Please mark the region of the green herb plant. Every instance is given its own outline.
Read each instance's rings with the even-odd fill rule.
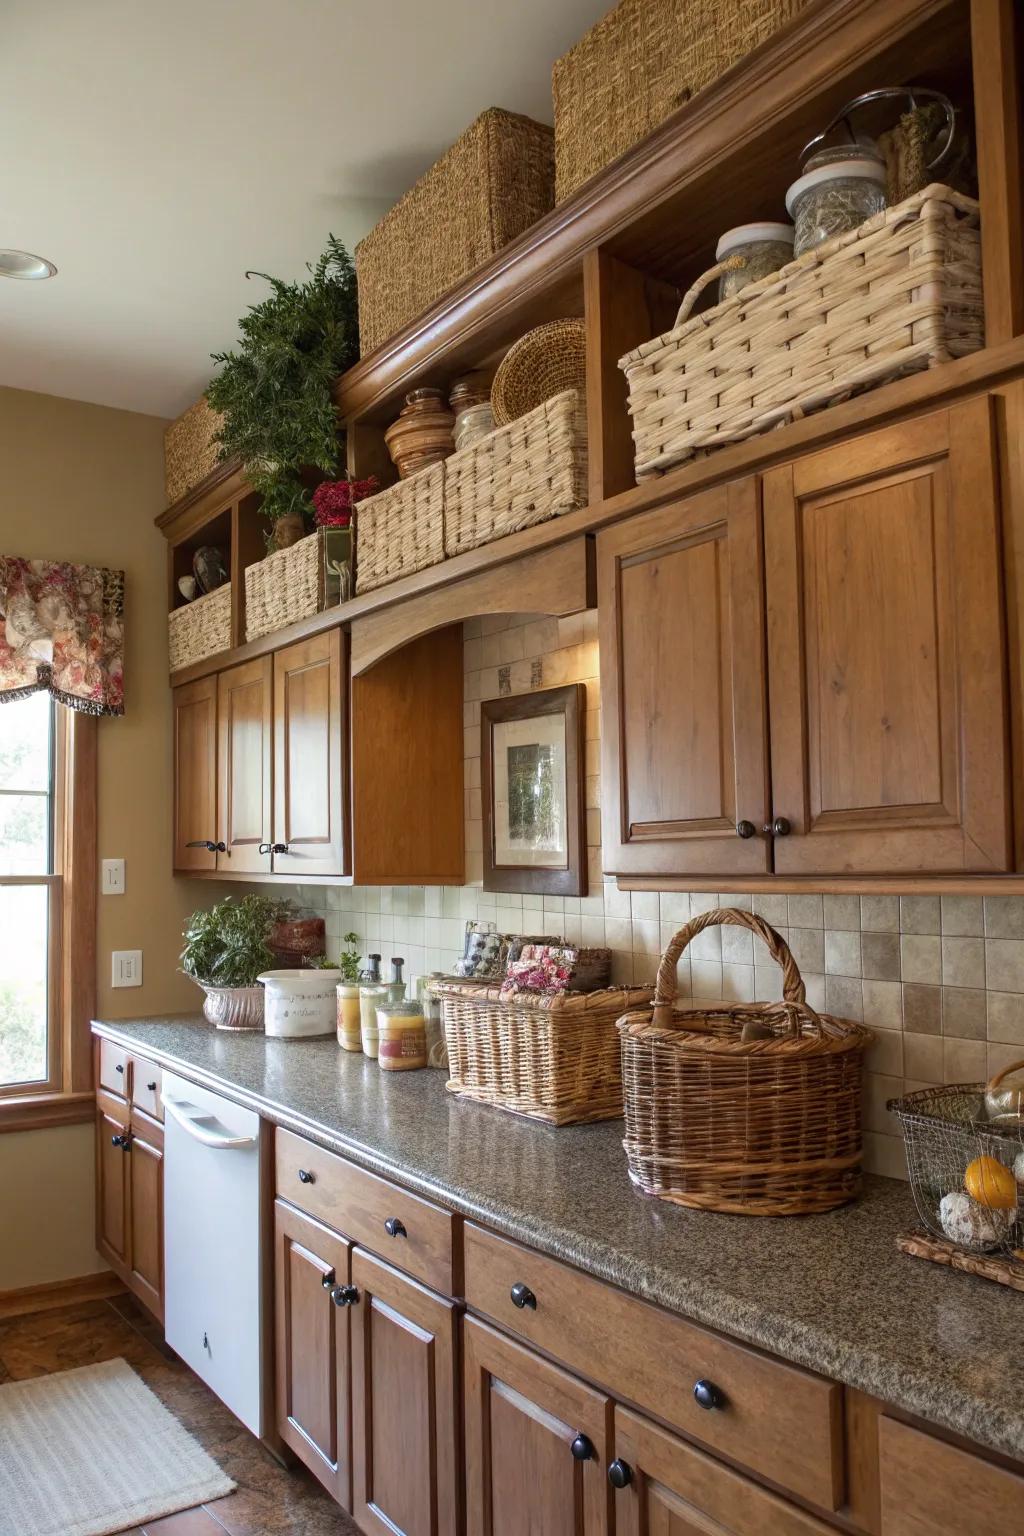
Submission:
[[[183,971],[200,984],[224,987],[254,986],[260,973],[274,966],[275,960],[267,941],[271,927],[290,913],[292,904],[252,893],[237,901],[229,896],[209,909],[201,909],[193,913],[184,931],[184,946],[180,958]]]
[[[359,936],[355,931],[350,931],[343,936],[343,943],[345,947],[341,950],[338,961],[338,965],[345,983],[355,983],[359,980],[360,956],[358,948],[359,942]]]

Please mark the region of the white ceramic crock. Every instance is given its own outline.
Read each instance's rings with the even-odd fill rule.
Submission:
[[[273,1038],[311,1038],[334,1035],[336,1027],[336,986],[343,977],[339,969],[306,969],[271,969],[257,978],[265,987],[265,1034]]]

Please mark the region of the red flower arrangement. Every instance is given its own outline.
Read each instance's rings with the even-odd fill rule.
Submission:
[[[352,510],[356,503],[375,493],[378,488],[378,480],[372,476],[361,480],[341,480],[323,483],[313,492],[314,519],[316,526],[322,528],[344,528],[350,526],[352,519]]]

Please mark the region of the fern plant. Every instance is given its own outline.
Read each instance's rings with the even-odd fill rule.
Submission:
[[[225,987],[255,986],[258,975],[276,964],[267,940],[271,927],[290,913],[291,904],[252,893],[238,901],[228,896],[212,908],[197,910],[189,920],[183,935],[184,947],[180,957],[183,971],[200,984]]]

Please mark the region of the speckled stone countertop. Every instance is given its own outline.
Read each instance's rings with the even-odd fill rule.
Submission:
[[[1024,1459],[1024,1355],[1019,1347],[1024,1295],[899,1254],[894,1237],[915,1223],[909,1187],[897,1181],[871,1177],[855,1205],[820,1217],[756,1219],[690,1212],[636,1195],[628,1182],[619,1122],[555,1130],[450,1096],[438,1071],[386,1074],[366,1058],[341,1052],[333,1041],[283,1041],[217,1032],[196,1016],[168,1017],[98,1024],[99,1031],[199,1083],[213,1087],[366,1167],[625,1290],[876,1396],[996,1450]]]

